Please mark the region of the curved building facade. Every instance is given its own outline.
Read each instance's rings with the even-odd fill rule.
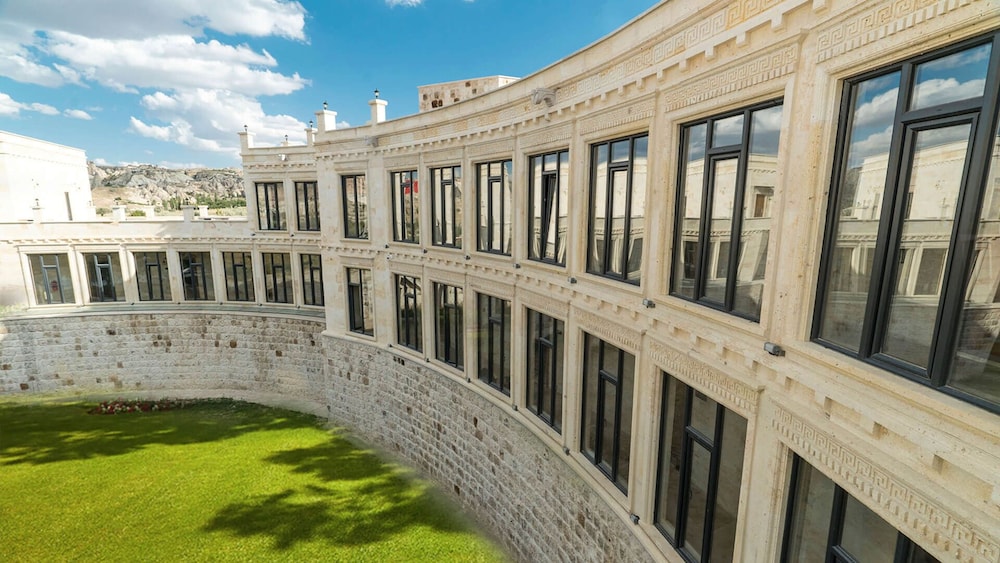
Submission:
[[[291,400],[340,422],[428,473],[465,504],[523,561],[1000,561],[1000,171],[1000,6],[987,0],[939,1],[663,1],[610,36],[530,76],[469,99],[399,119],[385,120],[386,101],[373,99],[369,125],[336,131],[333,112],[321,110],[304,146],[254,147],[251,132],[241,132],[249,218],[245,221],[183,220],[87,224],[19,223],[0,226],[21,267],[28,310],[0,321],[0,391],[13,393],[72,388],[177,391]],[[138,376],[139,362],[162,367],[154,375]]]

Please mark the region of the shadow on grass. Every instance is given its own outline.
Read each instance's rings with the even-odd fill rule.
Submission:
[[[469,528],[446,502],[424,484],[407,478],[403,471],[380,460],[373,454],[359,449],[344,438],[334,435],[329,443],[279,452],[265,459],[270,462],[289,466],[292,472],[312,475],[323,485],[311,485],[251,499],[225,507],[204,527],[207,532],[226,532],[241,537],[260,535],[272,537],[274,548],[287,549],[299,541],[323,541],[333,545],[350,547],[378,542],[401,533],[414,526],[422,526],[443,532],[468,532]]]
[[[154,444],[177,445],[201,443],[222,440],[257,431],[288,429],[315,425],[315,417],[236,401],[214,401],[190,404],[183,408],[164,412],[109,415],[88,415],[87,411],[95,405],[88,403],[42,403],[38,404],[0,403],[0,465],[40,464],[126,454]]]

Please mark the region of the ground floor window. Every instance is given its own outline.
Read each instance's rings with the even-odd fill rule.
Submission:
[[[740,500],[747,421],[701,393],[665,373],[663,385],[655,513],[655,525],[687,561],[733,561],[736,533],[737,514]]]
[[[483,294],[478,294],[478,328],[477,335],[478,357],[478,378],[489,385],[505,394],[510,396],[510,343],[511,333],[510,322],[511,314],[510,301]]]
[[[251,252],[222,252],[225,273],[227,300],[232,301],[254,301],[254,293],[252,259]]]
[[[85,253],[84,257],[90,289],[90,302],[113,302],[125,300],[120,262],[118,254],[106,252],[102,253]]]
[[[302,273],[303,303],[307,305],[324,306],[323,280],[321,260],[321,256],[316,254],[302,254],[301,259]]]
[[[581,452],[623,492],[627,493],[630,457],[633,390],[635,370],[635,356],[587,333],[584,344]]]
[[[347,268],[347,290],[349,321],[349,330],[357,333],[374,336],[374,324],[372,296],[372,273],[370,269],[354,268]]]
[[[797,456],[793,462],[781,562],[801,562],[852,563],[856,562],[925,563],[938,561],[819,471]]]
[[[37,304],[41,305],[48,304],[74,303],[74,296],[68,258],[66,254],[34,254],[29,256],[29,260]]]
[[[563,374],[563,351],[564,325],[562,321],[528,308],[527,313],[527,333],[526,402],[527,408],[557,431],[561,431]]]
[[[265,292],[265,300],[270,303],[289,303],[293,302],[292,281],[292,275],[290,269],[290,258],[288,253],[265,253],[262,256]]]
[[[435,346],[435,358],[459,369],[463,369],[464,343],[464,292],[463,288],[435,282],[435,311],[436,315],[435,332],[436,339]]]
[[[136,264],[136,277],[140,301],[168,301],[172,299],[169,281],[166,252],[134,252],[133,256]]]
[[[416,351],[422,351],[421,322],[421,288],[420,279],[414,276],[396,275],[397,336],[397,342],[401,345]]]
[[[209,252],[180,252],[179,255],[182,272],[182,282],[185,300],[214,300],[214,290],[211,259]]]

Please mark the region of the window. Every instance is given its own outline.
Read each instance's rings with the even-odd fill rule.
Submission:
[[[736,520],[740,500],[747,421],[701,393],[664,373],[654,523],[675,548],[689,561],[733,561],[736,535]]]
[[[125,300],[122,274],[118,253],[88,253],[83,255],[85,261],[90,288],[90,302],[113,302]]]
[[[341,178],[342,186],[344,221],[344,238],[369,239],[367,224],[367,210],[368,202],[365,175],[346,175]]]
[[[398,242],[419,243],[419,200],[417,171],[407,171],[403,172],[392,172],[391,177],[391,190],[393,202],[393,240]]]
[[[477,210],[478,232],[477,249],[480,251],[506,255],[510,255],[511,233],[511,183],[512,161],[508,160],[477,164]]]
[[[483,294],[478,294],[478,329],[477,334],[478,356],[478,379],[507,395],[510,395],[510,366],[511,332],[510,320],[511,316],[510,301]]]
[[[635,356],[595,337],[585,333],[584,352],[581,445],[581,452],[623,492],[627,494],[630,457],[633,387],[635,368]]]
[[[432,245],[462,248],[462,182],[460,166],[431,169],[432,193]]]
[[[561,431],[562,412],[563,356],[564,322],[533,310],[527,309],[527,339],[526,402],[527,408],[558,432]]]
[[[168,301],[172,299],[169,282],[166,252],[134,252],[133,256],[136,264],[136,276],[140,301]]]
[[[530,157],[529,162],[528,210],[529,226],[528,239],[529,243],[528,252],[529,259],[561,265],[565,265],[566,239],[568,224],[568,209],[569,167],[568,150]]]
[[[296,182],[295,187],[297,206],[297,227],[299,231],[320,231],[320,222],[318,205],[319,203],[318,191],[316,182]]]
[[[434,283],[435,292],[436,330],[435,357],[443,362],[459,369],[463,369],[464,345],[464,288],[438,283]]]
[[[222,252],[225,275],[227,300],[232,301],[254,301],[254,292],[252,262],[251,252]]]
[[[293,303],[292,278],[290,266],[290,257],[288,253],[270,253],[266,252],[261,254],[263,266],[265,293],[265,301],[271,303]]]
[[[214,289],[210,254],[206,252],[179,252],[179,256],[182,273],[182,283],[185,300],[214,300]]]
[[[990,212],[1000,172],[1000,137],[996,136],[1000,55],[993,47],[999,32],[848,80],[844,88],[840,128],[813,332],[814,339],[829,347],[996,411],[1000,410],[1000,331],[992,320],[1000,307],[1000,294],[995,290],[1000,274],[995,258],[1000,249],[992,233],[1000,216]],[[977,252],[983,255],[974,269]]]
[[[301,262],[302,274],[303,304],[308,305],[323,306],[325,302],[323,288],[323,276],[322,271],[321,256],[316,254],[303,254],[300,256]]]
[[[593,273],[639,285],[641,266],[641,247],[638,255],[640,260],[635,259],[637,246],[641,244],[644,234],[644,218],[647,166],[648,136],[644,134],[627,138],[591,145],[591,168],[589,233],[587,271]]]
[[[286,230],[285,219],[283,183],[256,183],[259,230],[274,230],[279,231]]]
[[[74,303],[74,296],[67,254],[29,254],[29,259],[35,291],[36,303],[40,305],[51,304]]]
[[[370,336],[374,336],[374,322],[372,297],[373,293],[372,284],[372,273],[370,269],[354,268],[347,268],[347,290],[349,321],[349,331]]]
[[[676,209],[674,265],[671,283],[672,294],[756,321],[760,318],[767,250],[771,225],[770,204],[777,178],[777,152],[782,116],[782,102],[776,101],[683,126]]]
[[[396,275],[397,336],[397,342],[401,345],[416,351],[422,351],[421,318],[421,294],[420,279],[412,276]]]
[[[796,456],[792,466],[785,530],[781,559],[782,563],[803,562],[853,563],[857,561],[896,563],[929,563],[938,561],[876,514],[802,459]]]

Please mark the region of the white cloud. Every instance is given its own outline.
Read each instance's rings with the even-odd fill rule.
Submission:
[[[399,6],[410,7],[418,6],[422,4],[423,0],[385,0],[386,4],[391,7]]]
[[[157,165],[164,168],[173,169],[185,169],[208,168],[202,163],[197,163],[193,162],[183,163],[168,161],[160,161]]]
[[[102,158],[93,158],[92,161],[95,165],[100,166],[107,166],[109,165],[108,161]]]
[[[0,92],[0,115],[7,116],[17,116],[23,111],[28,111],[40,113],[44,115],[59,115],[59,110],[51,105],[36,102],[30,103],[24,103],[16,101],[7,94]]]
[[[336,125],[337,129],[344,129],[352,127],[350,123],[345,120],[340,121],[336,122]]]
[[[277,144],[283,141],[286,134],[292,143],[305,143],[305,123],[291,116],[283,115],[266,115],[258,99],[235,92],[215,89],[193,89],[177,91],[171,94],[159,92],[142,97],[142,105],[150,116],[163,125],[154,124],[135,117],[131,118],[131,130],[141,136],[174,143],[200,150],[229,153],[236,157],[239,150],[237,132],[242,131],[244,123],[255,135],[255,142],[262,144]]]
[[[77,109],[68,109],[63,112],[66,116],[77,119],[86,120],[93,120],[92,116],[85,111]]]
[[[153,37],[139,40],[125,39],[98,39],[60,32],[52,32],[49,38],[48,51],[64,60],[84,78],[119,91],[134,91],[138,88],[224,88],[250,95],[275,95],[292,93],[310,83],[296,74],[288,76],[265,69],[277,65],[277,61],[266,51],[256,52],[246,45],[225,45],[218,41],[198,42],[193,37],[178,35]]]

